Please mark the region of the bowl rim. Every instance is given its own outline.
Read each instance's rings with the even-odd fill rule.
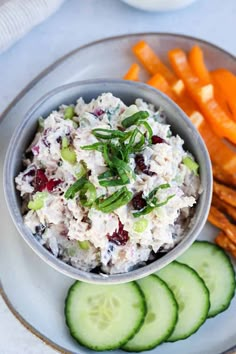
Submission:
[[[139,279],[151,274],[165,266],[182,254],[194,241],[202,229],[206,222],[211,201],[212,191],[212,178],[210,157],[204,142],[202,138],[195,127],[183,111],[166,95],[154,88],[144,83],[121,80],[122,79],[92,79],[77,81],[54,88],[45,94],[34,103],[27,111],[19,125],[15,129],[9,143],[4,163],[3,174],[3,185],[5,198],[10,215],[18,231],[24,240],[31,248],[42,260],[55,269],[68,277],[90,283],[105,284],[114,284],[123,283]],[[206,173],[208,184],[205,193],[205,202],[202,208],[201,215],[197,223],[193,223],[186,236],[171,250],[167,254],[161,258],[156,260],[149,264],[126,273],[112,274],[113,275],[103,274],[97,274],[81,270],[65,263],[57,258],[47,250],[33,237],[31,233],[24,224],[21,215],[21,221],[18,220],[17,212],[19,214],[19,209],[12,199],[17,189],[13,190],[8,182],[8,171],[10,171],[11,161],[11,156],[14,150],[15,144],[19,137],[21,131],[27,124],[31,120],[34,113],[43,103],[58,93],[74,87],[97,85],[114,84],[127,86],[131,88],[138,87],[143,90],[155,93],[155,95],[160,97],[166,101],[168,105],[172,106],[179,116],[180,115],[185,124],[191,131],[198,141],[200,150],[205,162]]]

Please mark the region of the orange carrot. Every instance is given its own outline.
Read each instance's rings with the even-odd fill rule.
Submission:
[[[236,172],[236,154],[230,147],[225,144],[223,140],[216,136],[209,125],[201,114],[199,113],[196,105],[187,94],[183,95],[180,97],[176,96],[171,90],[171,87],[162,75],[156,74],[146,83],[158,89],[167,95],[177,103],[189,117],[193,124],[195,125],[202,137],[205,142],[212,160],[215,164],[219,164],[226,171],[231,173]]]
[[[202,112],[214,131],[218,136],[228,138],[231,142],[236,143],[236,124],[222,109],[213,97],[205,98],[205,90],[207,87],[202,85],[199,78],[193,73],[189,64],[185,53],[180,49],[174,49],[169,52],[169,58],[172,66],[176,74],[182,79],[185,84],[189,94],[192,98],[199,106]],[[204,89],[204,95],[202,94]]]
[[[170,69],[164,64],[162,62],[152,49],[148,44],[146,41],[142,40],[135,44],[132,49],[134,54],[139,60],[147,71],[152,75],[159,73],[165,77],[168,82],[174,83],[177,79],[176,77]]]
[[[214,78],[212,74],[211,77],[212,83],[214,87],[214,96],[216,100],[227,115],[231,117],[231,119],[233,119],[235,120],[234,116],[233,116],[228,103],[225,95],[222,89],[221,84],[218,84],[218,83]]]
[[[175,101],[176,99],[176,97],[172,91],[172,90],[169,84],[165,78],[161,74],[157,73],[155,75],[150,78],[147,82],[147,84],[154,87],[160,91],[164,93],[168,96],[173,100]]]
[[[215,83],[222,91],[223,95],[224,95],[230,109],[234,118],[235,121],[236,119],[236,98],[235,100],[236,94],[236,78],[230,71],[223,69],[219,69],[212,72],[211,75]]]
[[[211,158],[212,162],[219,165],[226,171],[230,173],[236,173],[236,155],[234,151],[221,139],[217,136],[214,133],[208,123],[204,120],[202,120],[198,126],[198,130],[206,144],[209,153]]]
[[[130,67],[126,74],[125,74],[123,78],[124,80],[139,81],[139,77],[140,67],[137,63],[133,63]]]
[[[196,76],[199,78],[203,85],[209,84],[211,81],[210,75],[204,62],[204,59],[202,50],[199,46],[195,45],[196,46],[193,46],[189,53],[189,55],[188,57],[190,66]]]

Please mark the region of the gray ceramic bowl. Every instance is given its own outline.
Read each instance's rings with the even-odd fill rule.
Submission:
[[[131,82],[120,80],[92,80],[72,83],[57,88],[45,95],[33,105],[25,116],[21,124],[16,129],[10,142],[5,161],[4,174],[4,183],[5,195],[9,210],[13,220],[18,230],[23,238],[34,251],[49,265],[68,276],[76,279],[93,283],[119,283],[131,281],[148,275],[160,269],[181,255],[193,242],[199,234],[205,224],[210,206],[212,190],[212,182],[211,165],[208,153],[204,143],[202,139],[186,115],[167,97],[158,91],[144,84]],[[32,235],[28,228],[24,225],[21,213],[21,199],[15,187],[14,179],[22,169],[22,155],[32,140],[35,134],[37,126],[37,121],[39,116],[46,116],[53,110],[63,103],[68,104],[74,103],[78,97],[82,97],[87,101],[95,97],[104,92],[110,92],[119,97],[128,105],[132,104],[136,98],[142,98],[146,101],[153,104],[157,107],[163,107],[168,117],[168,121],[171,125],[174,134],[178,134],[185,140],[185,147],[194,155],[200,166],[200,173],[202,185],[204,189],[197,204],[191,228],[187,230],[184,238],[175,248],[161,258],[150,264],[129,272],[115,275],[103,275],[86,272],[72,267],[59,260],[43,247],[39,243]]]

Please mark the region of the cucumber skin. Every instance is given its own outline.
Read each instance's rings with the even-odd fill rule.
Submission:
[[[167,340],[173,332],[175,328],[176,324],[178,320],[178,304],[173,293],[169,287],[166,282],[165,282],[159,277],[155,274],[150,275],[158,278],[159,281],[165,285],[168,290],[169,293],[172,298],[173,303],[175,303],[175,305],[176,309],[177,309],[173,327],[171,331],[169,331],[165,337],[163,337],[156,342],[156,343],[146,347],[142,349],[133,348],[129,350],[130,349],[125,349],[123,346],[121,349],[126,352],[134,352],[136,353],[154,349],[155,348],[161,344],[167,341]]]
[[[177,341],[186,339],[198,331],[201,326],[205,323],[208,317],[207,316],[209,311],[210,305],[210,294],[208,289],[206,286],[204,281],[203,280],[194,269],[185,264],[175,261],[174,261],[170,263],[176,263],[187,268],[193,273],[195,274],[195,275],[204,286],[205,287],[205,291],[207,295],[208,303],[207,301],[206,314],[205,319],[203,319],[199,326],[190,333],[183,337],[178,339],[172,339],[174,340],[167,339],[166,342],[173,343]]]
[[[65,301],[64,312],[66,325],[67,325],[70,334],[77,343],[82,346],[95,351],[99,351],[112,350],[118,349],[122,346],[126,344],[130,339],[132,339],[139,330],[143,324],[146,316],[147,311],[147,307],[145,298],[144,294],[139,285],[134,282],[129,283],[127,284],[132,284],[137,290],[140,296],[140,299],[142,299],[142,308],[143,316],[141,320],[133,330],[133,333],[117,345],[116,346],[112,346],[99,348],[95,346],[89,344],[80,339],[75,335],[74,334],[72,329],[73,325],[71,326],[69,319],[68,321],[67,312],[67,307],[69,306],[70,296],[71,292],[81,283],[83,282],[80,281],[75,281],[75,283],[69,288]]]
[[[208,312],[208,318],[213,318],[217,316],[219,314],[223,312],[228,309],[235,294],[236,288],[236,284],[235,271],[232,263],[230,258],[226,252],[220,247],[219,246],[208,241],[202,240],[198,241],[195,241],[193,245],[196,243],[199,244],[206,244],[211,246],[218,250],[226,259],[227,257],[227,261],[232,274],[232,279],[234,279],[234,282],[232,282],[232,287],[231,291],[227,305],[223,306],[220,311],[216,311],[216,312],[209,314]],[[185,263],[180,262],[180,263],[185,264]]]

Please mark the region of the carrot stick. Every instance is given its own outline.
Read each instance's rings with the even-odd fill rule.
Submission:
[[[230,71],[223,69],[214,70],[211,74],[212,79],[214,80],[215,84],[222,92],[225,97],[227,103],[234,118],[235,121],[236,119],[236,101],[235,97],[236,93],[236,78]]]
[[[165,78],[161,74],[157,73],[151,77],[147,82],[147,84],[155,88],[164,93],[168,96],[173,100],[176,101],[177,98],[173,92],[169,84]]]
[[[232,120],[228,116],[221,108],[214,98],[206,98],[206,95],[203,95],[203,90],[207,87],[202,85],[199,78],[193,73],[189,64],[185,53],[180,49],[176,49],[169,51],[169,58],[172,66],[176,74],[182,79],[185,84],[188,91],[193,100],[197,103],[201,110],[203,114],[211,126],[214,131],[218,136],[228,138],[231,142],[236,143],[236,123]]]
[[[126,74],[125,74],[123,78],[124,80],[139,81],[139,77],[140,67],[137,63],[133,63],[130,67]]]
[[[220,84],[217,81],[217,79],[214,79],[214,71],[211,76],[206,66],[204,61],[204,57],[202,49],[199,46],[195,45],[197,46],[193,46],[189,53],[188,58],[190,66],[193,72],[200,80],[202,85],[207,85],[211,83],[213,83],[214,89],[214,96],[216,100],[224,111],[225,111],[225,113],[229,115],[231,119],[233,118],[227,102],[226,97],[224,97],[224,93],[222,89]],[[235,106],[236,108],[236,103]]]
[[[168,82],[174,83],[177,79],[176,77],[168,67],[164,64],[162,62],[152,49],[148,44],[146,41],[142,40],[135,44],[132,49],[134,54],[139,60],[147,71],[152,75],[159,73],[165,77]]]
[[[218,84],[218,83],[215,79],[213,75],[211,75],[212,85],[213,83],[214,89],[214,96],[216,100],[221,107],[230,118],[235,120],[234,116],[233,116],[232,112],[228,103],[225,95],[222,89],[221,84]]]
[[[227,172],[231,174],[232,174],[236,173],[236,155],[234,151],[227,145],[226,145],[224,141],[217,136],[216,136],[208,123],[208,122],[203,119],[198,125],[198,130],[205,142],[212,161],[214,163],[219,165]]]
[[[211,81],[210,75],[206,66],[204,62],[204,58],[202,49],[198,46],[197,45],[193,46],[189,53],[189,54],[188,58],[190,66],[195,75],[199,78],[202,84],[205,85],[209,84]]]

